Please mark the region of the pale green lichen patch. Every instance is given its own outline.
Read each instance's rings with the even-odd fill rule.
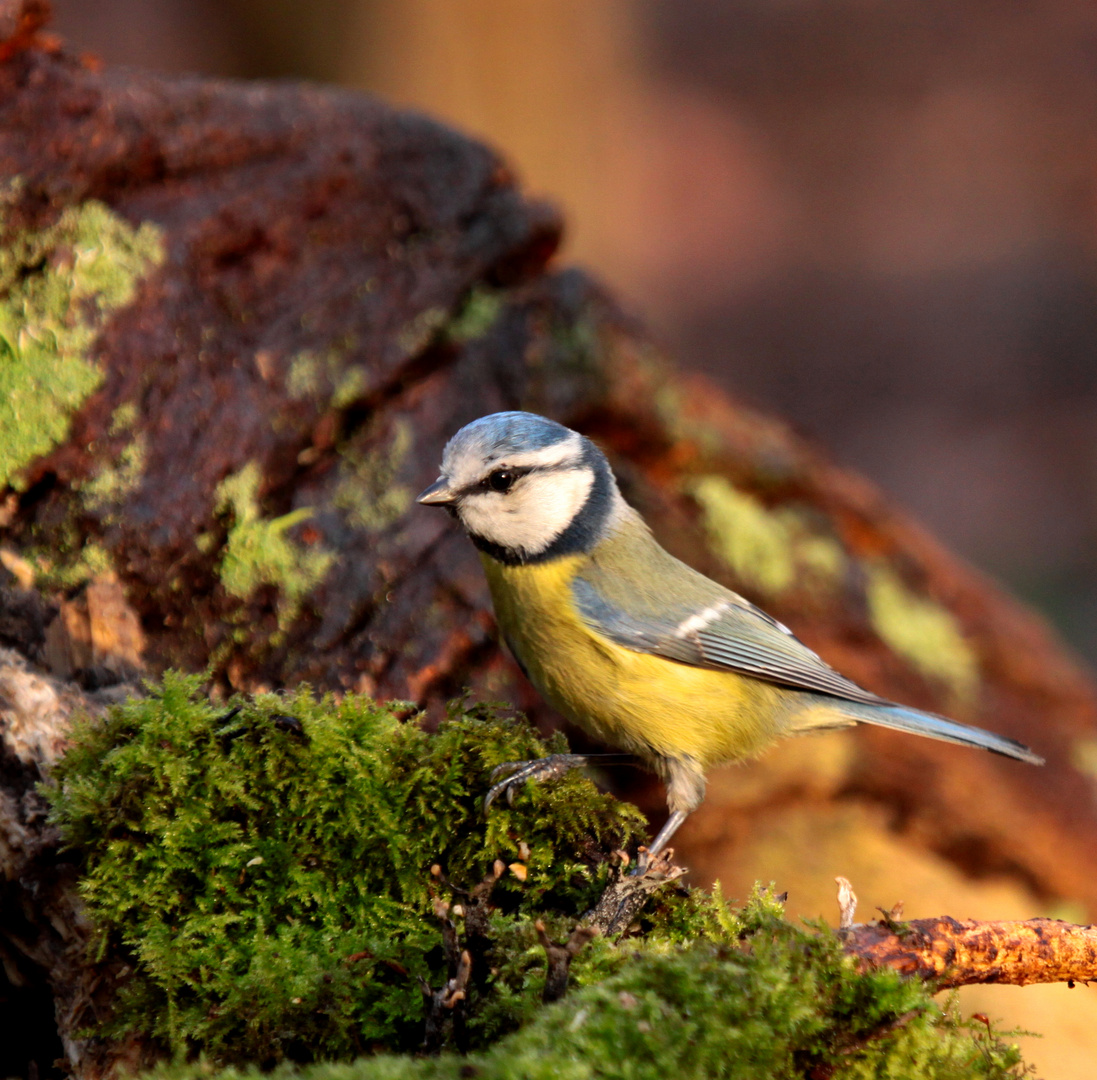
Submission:
[[[356,365],[342,371],[334,386],[330,402],[333,407],[339,409],[345,408],[364,395],[368,386],[368,381],[364,370]]]
[[[400,330],[396,336],[397,345],[405,356],[415,356],[422,352],[445,327],[450,313],[443,307],[430,307],[419,313]]]
[[[345,348],[333,347],[322,355],[312,351],[304,351],[291,359],[286,380],[286,390],[290,397],[296,400],[310,399],[337,408],[345,408],[363,395],[369,387],[366,373],[360,366],[348,363]]]
[[[113,558],[107,550],[93,541],[80,541],[74,534],[72,545],[59,559],[56,550],[52,549],[48,552],[32,549],[28,553],[38,572],[36,580],[39,586],[46,589],[71,589],[96,578],[112,572],[114,568]]]
[[[589,312],[583,312],[574,320],[557,319],[552,326],[552,339],[558,350],[558,355],[554,362],[562,367],[582,371],[598,370],[601,364],[602,348],[600,325],[595,317]]]
[[[322,388],[322,359],[313,351],[306,351],[294,356],[290,363],[286,380],[286,391],[292,399],[299,400],[318,397]]]
[[[446,337],[455,343],[462,344],[480,337],[487,333],[495,323],[503,308],[503,299],[498,291],[479,286],[471,290],[465,302],[446,327]]]
[[[405,420],[395,423],[392,440],[386,445],[366,451],[348,450],[343,455],[341,476],[333,496],[334,505],[346,512],[348,520],[355,527],[371,530],[380,530],[402,517],[411,506],[413,493],[407,486],[395,482],[396,475],[413,444],[412,428]]]
[[[119,436],[130,430],[137,424],[138,412],[136,404],[132,402],[124,402],[114,410],[110,422],[109,431],[112,436]]]
[[[162,232],[148,222],[136,228],[95,200],[65,210],[53,225],[35,231],[20,231],[10,224],[10,209],[18,196],[18,188],[10,186],[0,199],[0,354],[0,487],[19,482],[19,470],[66,439],[72,414],[101,384],[104,374],[88,353],[107,316],[131,302],[139,281],[164,259]]]
[[[334,559],[332,552],[300,546],[287,535],[289,529],[312,516],[312,508],[301,508],[273,519],[262,518],[258,501],[260,475],[258,466],[252,461],[240,471],[227,477],[217,489],[218,510],[231,513],[234,519],[226,540],[220,567],[221,582],[231,595],[247,600],[260,585],[272,585],[280,588],[279,623],[284,628],[296,615],[304,596],[324,578]]]
[[[802,514],[792,508],[771,510],[755,497],[736,488],[721,475],[695,477],[686,488],[702,510],[704,527],[711,546],[741,581],[768,596],[778,596],[796,585],[810,590],[829,589],[842,579],[846,566],[846,555],[836,539],[814,531]]]
[[[131,442],[122,448],[114,464],[104,464],[88,479],[80,484],[80,493],[82,501],[89,510],[100,511],[118,504],[137,488],[144,473],[147,454],[147,439],[142,432]]]
[[[868,566],[866,591],[871,621],[882,640],[894,651],[928,679],[946,687],[953,707],[969,707],[976,698],[979,682],[979,662],[974,650],[965,638],[955,617],[946,608],[930,599],[913,593],[888,566],[877,564]]]
[[[696,417],[686,414],[687,396],[681,385],[674,381],[668,380],[660,383],[651,397],[660,420],[675,443],[690,443],[708,457],[717,457],[723,446],[723,433],[710,424],[698,421]]]

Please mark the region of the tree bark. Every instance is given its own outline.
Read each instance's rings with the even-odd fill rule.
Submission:
[[[941,916],[898,924],[889,922],[871,923],[842,931],[846,951],[867,965],[889,966],[906,975],[922,979],[943,990],[965,985],[991,983],[1022,986],[1034,983],[1087,982],[1097,979],[1097,927],[1075,925],[1052,919],[982,922]]]

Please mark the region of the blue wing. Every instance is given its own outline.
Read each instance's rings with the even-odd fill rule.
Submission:
[[[835,671],[783,626],[751,603],[670,556],[651,541],[631,562],[614,557],[593,559],[571,582],[572,595],[580,616],[592,630],[623,647],[697,667],[734,672],[800,690],[827,695],[842,701],[841,713],[850,719],[955,743],[979,747],[1034,764],[1043,764],[1042,758],[1017,741],[924,712],[899,706],[867,691]]]
[[[655,613],[650,608],[632,613],[606,596],[587,576],[575,577],[571,587],[577,609],[588,626],[621,646],[703,668],[732,671],[790,687],[828,694],[867,704],[887,704],[885,700],[865,690],[833,669],[782,625],[748,601],[709,582],[713,590],[710,603],[695,602],[690,608],[675,603],[667,613]]]

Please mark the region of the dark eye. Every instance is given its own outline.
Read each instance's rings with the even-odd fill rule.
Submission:
[[[493,472],[487,477],[487,483],[491,490],[502,493],[508,492],[517,478],[517,474],[509,470],[501,469]]]

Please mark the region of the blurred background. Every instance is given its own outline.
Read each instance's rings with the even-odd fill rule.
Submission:
[[[1042,609],[1089,662],[1097,667],[1097,9],[1078,0],[952,0],[310,0],[54,0],[54,28],[72,45],[112,64],[237,77],[303,77],[381,93],[394,102],[419,107],[495,144],[515,165],[527,189],[562,205],[570,227],[563,259],[592,269],[644,320],[679,363],[708,374],[732,393],[782,414],[912,510],[946,543]],[[1019,917],[1038,913],[1014,883],[966,884],[940,860],[909,853],[896,862],[886,823],[849,820],[826,840],[775,824],[773,840],[725,858],[718,868],[725,880],[777,877],[773,851],[795,850],[781,871],[805,913],[834,916],[832,875],[843,856],[864,879],[890,866],[894,886],[867,905],[907,898],[907,913]],[[1081,992],[1055,987],[970,999],[973,1005],[1048,1033],[1047,1042],[1030,1050],[1045,1077],[1090,1076],[1097,1006]]]
[[[681,364],[707,372],[733,393],[777,410],[910,507],[947,543],[1043,609],[1091,663],[1097,664],[1097,65],[1097,8],[1077,0],[963,0],[386,0],[55,0],[55,28],[72,44],[113,64],[241,77],[304,77],[374,91],[453,122],[503,149],[529,189],[561,203],[570,222],[565,258],[593,269],[642,317]]]

